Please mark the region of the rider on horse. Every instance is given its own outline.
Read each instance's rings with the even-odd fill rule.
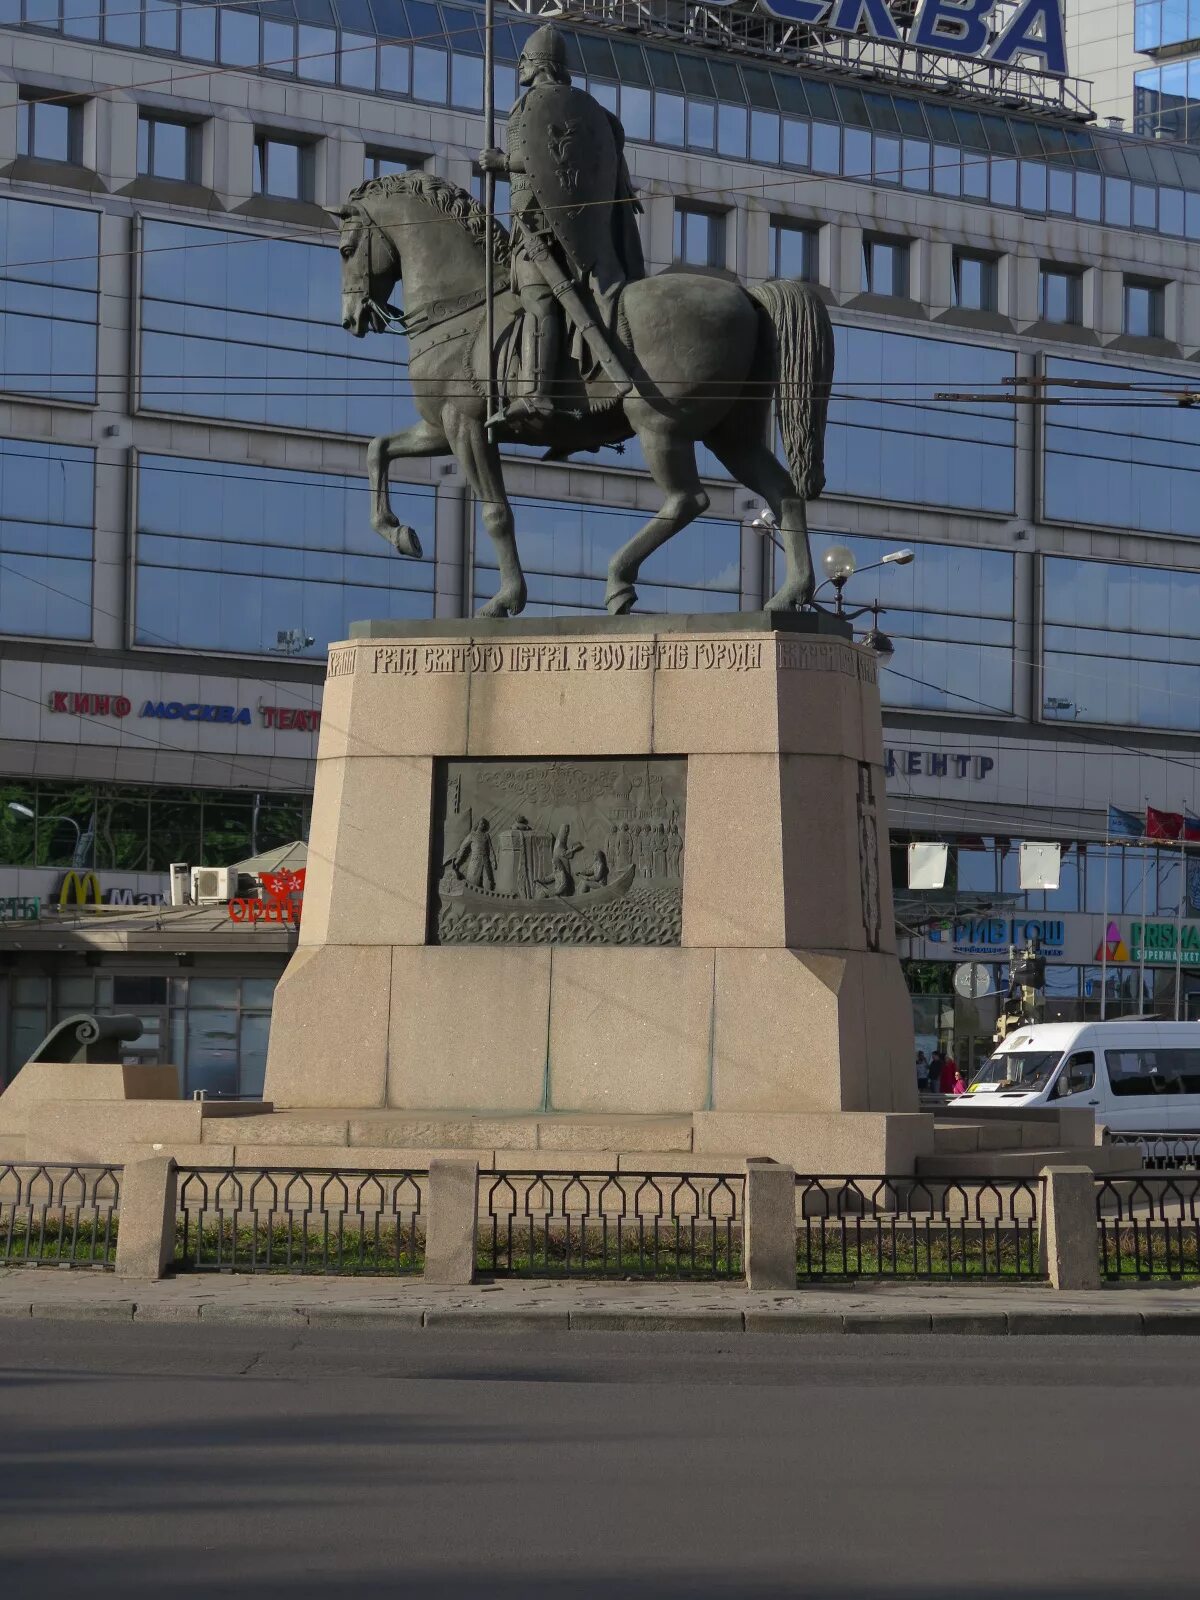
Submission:
[[[519,82],[527,89],[508,116],[507,155],[495,149],[480,152],[481,170],[511,175],[512,287],[524,309],[520,370],[527,389],[493,420],[509,423],[550,420],[555,414],[554,387],[559,371],[564,316],[573,336],[572,353],[585,371],[597,365],[612,384],[612,393],[621,398],[634,387],[624,359],[613,348],[618,298],[625,283],[646,276],[635,214],[640,211],[623,154],[624,134],[620,122],[587,93],[572,86],[563,35],[550,25],[531,34],[518,63]]]

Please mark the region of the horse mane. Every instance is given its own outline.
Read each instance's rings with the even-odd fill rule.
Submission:
[[[462,188],[437,175],[419,169],[366,180],[351,192],[350,203],[373,196],[387,197],[399,194],[415,194],[434,209],[457,223],[483,250],[486,246],[486,209]],[[511,261],[511,243],[507,232],[497,219],[493,233],[493,260],[498,267],[507,268]]]

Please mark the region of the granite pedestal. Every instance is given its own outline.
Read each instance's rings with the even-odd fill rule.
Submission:
[[[687,1119],[690,1151],[770,1155],[813,1171],[904,1171],[932,1147],[932,1119],[917,1113],[910,1006],[895,952],[876,659],[828,618],[740,613],[724,617],[365,623],[329,652],[300,943],[276,992],[265,1094],[278,1107],[389,1110],[402,1122],[491,1117],[538,1127],[538,1147],[598,1120]]]

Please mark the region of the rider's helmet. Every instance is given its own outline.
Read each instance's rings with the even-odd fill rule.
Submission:
[[[536,30],[530,37],[522,50],[519,71],[523,79],[526,72],[538,68],[548,71],[558,82],[566,83],[571,81],[564,35],[552,25],[546,25]]]

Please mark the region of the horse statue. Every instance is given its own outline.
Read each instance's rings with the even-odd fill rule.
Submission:
[[[530,423],[489,421],[492,365],[486,343],[485,270],[486,212],[466,191],[439,176],[414,170],[364,182],[339,210],[343,327],[359,338],[400,323],[409,340],[409,376],[419,423],[371,441],[367,452],[373,526],[402,556],[421,557],[418,535],[397,520],[389,501],[389,464],[398,458],[454,455],[462,465],[499,558],[500,589],[478,614],[499,617],[520,614],[528,599],[498,447],[505,442],[544,444],[556,458],[637,438],[650,473],[664,497],[660,510],[611,558],[604,602],[614,616],[632,609],[640,566],[651,553],[707,510],[710,502],[698,475],[694,445],[702,441],[744,487],[765,500],[776,520],[787,571],[768,608],[791,609],[807,605],[815,587],[805,507],[824,487],[824,434],[833,369],[833,335],[828,313],[817,292],[798,280],[772,280],[752,289],[717,275],[676,271],[628,282],[621,289],[617,315],[618,347],[634,382],[625,394],[602,369],[589,369],[586,353],[561,370],[553,417]],[[521,307],[506,282],[511,246],[505,229],[493,222],[493,259],[500,288],[494,300],[498,381],[513,386]],[[776,395],[788,471],[767,443]],[[402,279],[405,310],[398,314],[387,303]]]

